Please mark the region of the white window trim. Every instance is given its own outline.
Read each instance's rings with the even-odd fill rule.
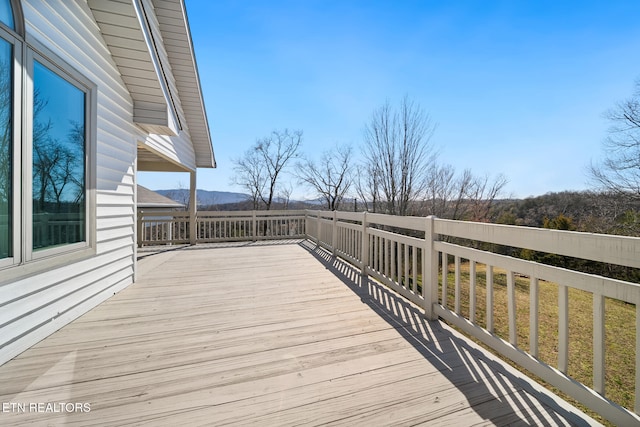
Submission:
[[[11,159],[12,163],[12,199],[10,217],[11,215],[12,249],[12,256],[4,259],[0,259],[0,268],[9,267],[20,263],[22,259],[21,242],[21,202],[22,198],[21,189],[21,147],[22,103],[16,101],[22,95],[22,76],[23,50],[22,41],[11,33],[0,27],[0,37],[12,45],[13,55],[13,67],[12,71],[13,77],[12,88],[13,92],[12,109],[12,115],[13,119],[12,128],[12,139],[11,143],[12,155]]]

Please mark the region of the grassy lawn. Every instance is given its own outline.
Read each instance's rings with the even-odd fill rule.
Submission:
[[[605,326],[606,330],[606,376],[605,397],[633,411],[634,402],[635,364],[635,306],[606,298],[605,308],[606,316]],[[593,385],[593,301],[591,293],[569,288],[569,354],[568,375],[590,387]],[[540,280],[539,285],[539,359],[554,367],[558,367],[558,285]],[[529,352],[529,278],[516,276],[515,284],[516,292],[517,331],[518,347]],[[494,333],[508,341],[507,287],[506,271],[494,267]],[[486,265],[476,264],[476,323],[486,328]],[[461,313],[469,319],[469,263],[464,261],[461,265]],[[454,310],[454,265],[450,262],[448,270],[448,308]]]

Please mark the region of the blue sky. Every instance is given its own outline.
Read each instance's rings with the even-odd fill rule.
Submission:
[[[635,79],[640,77],[640,1],[276,1],[185,0],[187,7],[218,169],[198,171],[198,188],[209,190],[241,191],[229,183],[233,174],[232,160],[274,129],[300,129],[304,131],[303,153],[313,159],[335,144],[352,144],[358,154],[363,128],[373,111],[386,101],[397,103],[405,94],[419,102],[438,126],[431,142],[440,149],[440,162],[453,165],[459,172],[469,167],[476,175],[504,173],[510,181],[504,194],[523,197],[555,191],[587,189],[586,165],[602,156],[601,146],[608,124],[602,113],[633,93]],[[175,174],[140,174],[140,184],[156,189],[188,186],[188,175]],[[299,186],[293,193],[300,197],[309,193]]]

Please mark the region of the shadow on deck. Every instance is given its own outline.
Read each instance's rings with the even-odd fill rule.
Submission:
[[[157,425],[330,425],[594,425],[594,421],[487,353],[440,322],[424,321],[421,310],[374,280],[363,283],[358,270],[305,240],[180,247],[169,251],[140,251],[139,281],[0,368],[2,403],[70,402],[91,404],[91,411],[35,413],[15,411],[0,414],[0,424]]]
[[[485,350],[472,343],[468,339],[440,322],[429,322],[424,319],[422,310],[375,280],[370,279],[364,285],[359,272],[351,265],[306,241],[300,244],[310,252],[377,314],[400,333],[409,343],[460,391],[464,393],[473,410],[483,419],[497,425],[594,425],[594,420],[557,398],[527,377],[487,354]],[[432,396],[424,396],[438,405],[438,390],[434,390]]]

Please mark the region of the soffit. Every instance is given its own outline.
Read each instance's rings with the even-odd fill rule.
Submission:
[[[191,172],[191,170],[185,167],[174,160],[166,157],[146,145],[139,143],[137,147],[137,171],[144,171],[169,172]]]
[[[141,105],[151,109],[166,111],[166,100],[158,79],[149,48],[146,42],[132,1],[104,0],[89,0],[88,3],[113,58],[117,65],[123,80],[134,102],[134,109]]]
[[[169,135],[175,135],[168,122],[168,114],[163,116],[160,112],[168,110],[167,100],[154,65],[151,50],[147,44],[133,2],[138,0],[88,0],[97,23],[134,102],[134,122],[138,114],[146,116],[138,124],[148,132]],[[206,168],[216,167],[208,125],[185,7],[182,0],[155,0],[153,4],[169,62],[166,66],[172,71],[176,82],[176,86],[186,121],[186,130],[190,137],[196,157],[196,166]]]

